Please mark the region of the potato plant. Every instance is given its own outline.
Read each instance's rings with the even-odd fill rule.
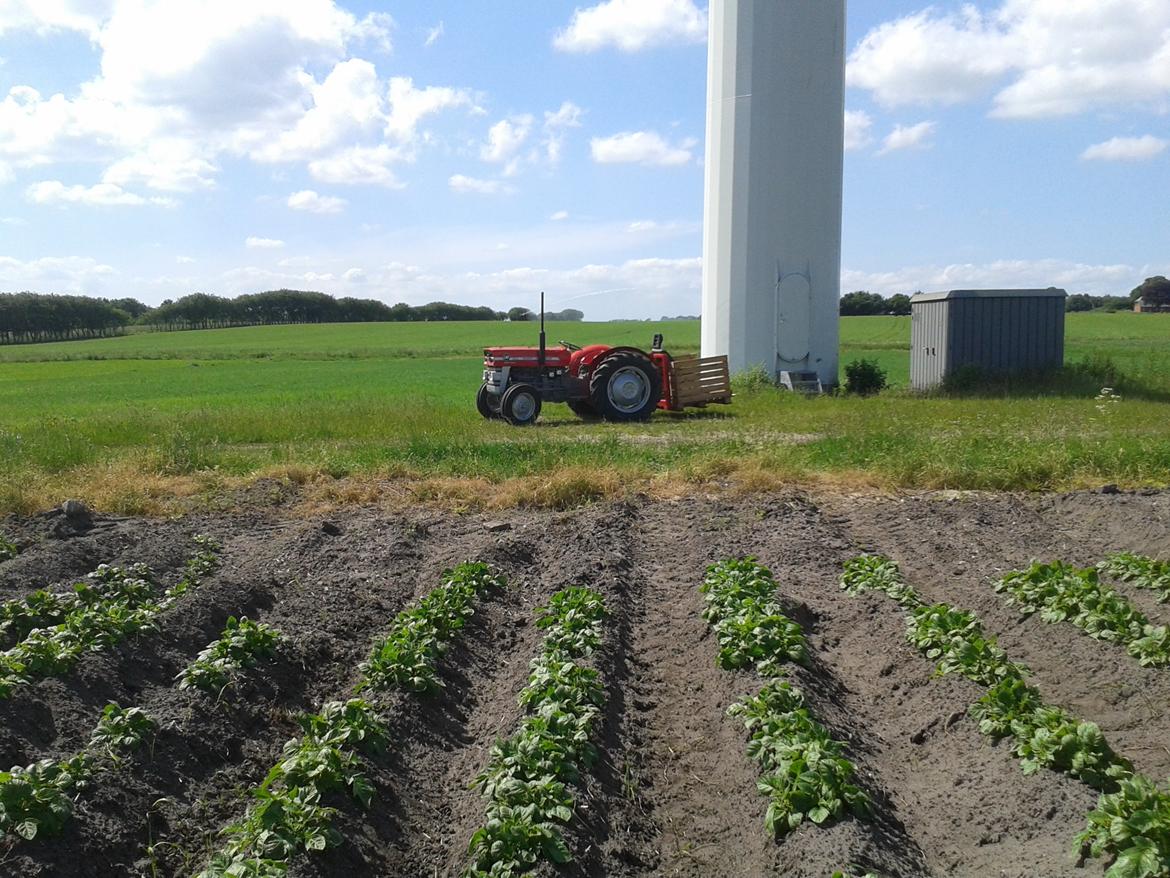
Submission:
[[[1079,720],[1058,707],[1046,705],[1037,689],[1024,681],[1024,668],[1008,660],[972,614],[942,605],[910,609],[908,638],[928,656],[939,661],[939,673],[957,672],[990,688],[969,710],[983,733],[996,741],[1010,737],[1025,774],[1044,768],[1066,773],[1103,792],[1098,808],[1090,814],[1089,827],[1076,839],[1087,855],[1115,857],[1107,878],[1170,878],[1170,795],[1158,789],[1151,780],[1134,773],[1132,763],[1110,747],[1096,724]],[[1019,576],[1012,586],[1039,595],[1046,593],[1047,575]],[[886,570],[873,587],[889,593],[891,579],[901,579],[895,568]],[[869,588],[861,575],[841,584],[855,594]]]
[[[9,560],[16,557],[19,553],[18,546],[13,542],[0,533],[0,561]]]
[[[198,688],[208,692],[222,691],[230,681],[232,674],[244,668],[253,666],[259,659],[273,656],[281,634],[268,625],[251,621],[246,618],[229,617],[221,637],[200,652],[195,660],[177,676],[180,689]]]
[[[1144,776],[1136,775],[1122,780],[1117,792],[1101,796],[1097,806],[1089,815],[1087,828],[1076,837],[1075,848],[1082,856],[1111,857],[1114,861],[1106,873],[1106,878],[1170,878],[1170,790],[1162,788]]]
[[[842,817],[847,811],[860,815],[868,811],[868,798],[852,781],[856,768],[845,755],[843,744],[831,738],[827,730],[812,717],[800,692],[788,682],[772,680],[756,695],[730,706],[728,714],[742,719],[750,737],[747,754],[761,765],[763,775],[758,783],[759,791],[770,798],[764,821],[768,832],[777,837],[783,836],[807,820],[817,825]]]
[[[299,852],[312,852],[340,843],[341,837],[332,824],[336,810],[322,804],[323,795],[344,789],[366,808],[373,798],[373,787],[362,772],[358,752],[377,753],[385,749],[387,733],[373,706],[361,699],[325,704],[320,714],[305,715],[300,721],[304,735],[286,742],[281,759],[252,793],[256,801],[244,817],[224,830],[230,842],[214,856],[198,878],[220,878],[240,876],[281,876],[287,873],[288,861]]]
[[[427,595],[415,607],[398,614],[388,635],[374,647],[370,657],[361,667],[364,678],[360,688],[403,688],[413,692],[430,692],[443,687],[434,670],[435,659],[443,654],[451,637],[462,628],[474,613],[474,600],[485,592],[502,585],[502,580],[493,575],[488,565],[481,563],[466,563],[444,572],[444,584]]]
[[[605,610],[602,597],[589,589],[574,587],[555,594],[547,606],[537,609],[537,625],[546,631],[540,654],[533,661],[528,683],[519,695],[519,703],[529,711],[514,736],[493,746],[487,767],[473,781],[488,802],[485,824],[474,833],[468,847],[472,858],[464,878],[500,878],[525,874],[543,860],[560,865],[572,859],[559,827],[572,819],[573,797],[567,785],[578,780],[582,769],[592,766],[598,755],[589,739],[606,696],[597,671],[576,663],[599,647]]]
[[[187,563],[180,581],[158,597],[151,572],[143,565],[121,568],[102,565],[60,603],[41,597],[35,598],[50,610],[64,609],[64,615],[60,622],[42,627],[31,621],[32,610],[26,601],[24,610],[10,610],[9,617],[22,619],[21,625],[36,624],[16,645],[0,654],[0,698],[8,697],[14,688],[42,677],[62,675],[70,671],[83,653],[107,648],[133,635],[155,629],[157,617],[215,567],[217,560],[215,544],[205,538],[196,537],[199,550]]]
[[[1038,612],[1046,622],[1070,622],[1093,638],[1121,645],[1144,666],[1164,667],[1170,665],[1170,626],[1152,626],[1148,618],[1123,597],[1100,582],[1098,570],[1091,568],[1082,569],[1058,561],[1051,564],[1036,563],[1026,570],[1010,572],[994,584],[995,591],[1008,594],[1010,601],[1020,607],[1026,615]]]
[[[800,626],[786,616],[773,598],[777,587],[770,571],[750,558],[736,560],[726,560],[710,566],[700,588],[707,605],[703,615],[712,627],[720,645],[717,664],[727,670],[753,668],[763,676],[780,676],[783,672],[783,663],[790,661],[802,663],[807,659],[807,648]]]
[[[1097,566],[1099,571],[1120,581],[1132,583],[1138,587],[1155,591],[1160,602],[1170,602],[1170,561],[1160,560],[1131,553],[1118,553],[1107,558]]]
[[[318,714],[307,714],[300,719],[303,735],[286,742],[280,760],[251,794],[255,801],[242,819],[223,829],[229,842],[215,854],[198,878],[273,878],[287,874],[290,859],[299,852],[309,853],[342,843],[340,834],[332,824],[337,810],[322,803],[325,796],[343,790],[364,807],[370,807],[375,790],[362,770],[360,754],[380,754],[387,747],[387,731],[375,706],[362,698],[327,703]],[[357,691],[399,688],[409,692],[430,693],[441,686],[433,664],[472,615],[474,600],[494,588],[504,588],[505,581],[483,563],[465,563],[443,573],[444,583],[396,617],[388,635],[376,645],[370,659],[362,665]]]
[[[156,722],[139,708],[124,709],[112,703],[106,706],[86,748],[72,757],[62,760],[45,759],[25,767],[14,767],[6,772],[0,772],[0,834],[11,834],[26,840],[57,834],[64,828],[72,814],[74,799],[88,784],[97,766],[99,758],[104,755],[117,765],[121,753],[136,749],[148,734],[156,728]]]
[[[856,595],[872,590],[882,591],[891,597],[905,609],[910,610],[922,605],[921,600],[914,589],[905,582],[896,563],[885,555],[871,554],[863,554],[847,561],[844,566],[841,582],[841,587],[851,595]]]

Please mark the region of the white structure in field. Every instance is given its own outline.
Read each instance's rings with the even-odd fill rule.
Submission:
[[[838,361],[844,119],[845,0],[710,0],[710,21],[702,321],[702,355],[728,354],[733,373],[761,364],[770,372],[816,372],[824,386],[837,384]]]

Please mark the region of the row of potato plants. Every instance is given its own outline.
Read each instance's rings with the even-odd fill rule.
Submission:
[[[956,673],[988,689],[969,709],[984,734],[996,741],[1008,738],[1025,774],[1044,768],[1069,774],[1102,793],[1096,809],[1089,814],[1088,827],[1074,839],[1076,852],[1115,860],[1106,873],[1109,878],[1170,878],[1170,790],[1162,789],[1147,778],[1134,773],[1132,763],[1112,750],[1096,724],[1079,720],[1061,708],[1045,704],[1039,690],[1025,681],[1026,668],[1011,661],[972,613],[942,604],[926,605],[904,580],[895,562],[881,555],[864,555],[846,562],[841,584],[851,595],[877,589],[894,598],[907,613],[907,640],[936,663],[938,675]]]
[[[586,587],[571,587],[553,595],[548,605],[537,609],[537,625],[546,631],[539,654],[532,660],[529,679],[518,700],[527,712],[516,734],[492,747],[488,764],[472,783],[488,801],[485,824],[473,834],[468,848],[472,858],[464,878],[509,878],[527,873],[543,861],[561,865],[572,860],[560,828],[571,820],[574,800],[569,787],[596,761],[597,752],[590,740],[606,696],[597,670],[578,663],[599,648],[606,611],[602,596]]]
[[[783,613],[775,598],[777,586],[771,572],[750,558],[722,561],[709,567],[700,590],[707,604],[703,614],[715,632],[720,648],[716,664],[725,669],[753,668],[769,680],[756,696],[748,697],[730,707],[727,714],[741,719],[749,736],[748,755],[760,764],[762,775],[757,788],[769,801],[765,819],[766,830],[774,837],[781,837],[807,820],[819,825],[842,817],[847,811],[862,816],[869,810],[868,797],[853,783],[856,767],[845,755],[845,744],[836,740],[812,715],[801,692],[789,682],[777,679],[784,674],[784,663],[807,661],[807,646],[801,627]]]
[[[361,755],[379,755],[387,746],[387,729],[376,705],[362,697],[325,704],[319,713],[300,717],[301,735],[285,743],[281,758],[251,794],[254,800],[244,817],[223,830],[229,842],[213,856],[199,878],[273,878],[287,874],[291,859],[300,852],[309,853],[340,844],[341,836],[333,825],[337,810],[323,803],[325,795],[346,790],[364,809],[370,807],[375,790],[363,771]],[[441,687],[434,664],[473,614],[476,599],[506,583],[484,563],[465,563],[443,573],[443,584],[396,617],[386,637],[374,646],[369,659],[362,664],[357,692],[383,693],[395,690],[424,693]]]
[[[229,617],[221,636],[198,654],[195,660],[176,677],[180,689],[200,689],[206,692],[221,692],[229,683],[233,674],[245,668],[253,666],[260,658],[272,657],[281,638],[280,632],[270,626],[243,618]]]
[[[1101,583],[1098,568],[1081,568],[1058,561],[1050,564],[1034,563],[1027,570],[1010,572],[994,583],[995,591],[1003,593],[1027,615],[1038,612],[1045,622],[1069,622],[1096,639],[1120,645],[1143,666],[1164,667],[1170,664],[1170,626],[1154,626],[1144,614],[1111,588]]]
[[[61,675],[70,671],[84,652],[105,649],[133,635],[155,629],[158,616],[217,567],[219,546],[210,537],[195,537],[198,550],[187,561],[180,579],[159,595],[159,585],[146,565],[133,565],[126,568],[102,565],[67,594],[59,595],[44,591],[34,592],[22,600],[6,602],[0,612],[5,632],[17,640],[16,644],[0,654],[0,698],[7,698],[16,687],[43,677]]]
[[[14,767],[6,772],[0,772],[0,834],[30,840],[59,833],[72,816],[75,798],[89,783],[101,759],[106,758],[116,765],[122,754],[139,747],[146,735],[155,730],[157,723],[139,708],[124,708],[112,703],[106,706],[86,748],[69,758],[61,760],[44,759],[24,767]]]
[[[1103,573],[1123,582],[1128,582],[1140,588],[1151,590],[1157,593],[1159,602],[1170,602],[1170,561],[1160,560],[1132,553],[1122,552],[1110,556],[1098,565],[1098,569]]]

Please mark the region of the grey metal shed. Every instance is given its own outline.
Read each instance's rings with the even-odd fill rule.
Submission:
[[[958,368],[971,366],[990,371],[1010,372],[1058,367],[1063,364],[1066,291],[1059,288],[1013,290],[957,290],[935,293],[922,293],[912,297],[911,384],[914,389],[927,389],[937,385]]]

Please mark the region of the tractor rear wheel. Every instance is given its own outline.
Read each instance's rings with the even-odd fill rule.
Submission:
[[[625,421],[648,420],[656,408],[661,396],[661,375],[647,356],[630,351],[620,351],[607,357],[594,369],[590,384],[590,400],[597,413],[608,421]]]
[[[541,412],[541,399],[538,391],[532,385],[520,383],[513,385],[507,389],[501,398],[500,407],[500,414],[508,423],[514,426],[525,426],[535,422]]]
[[[476,396],[476,407],[481,416],[487,419],[496,419],[501,417],[499,406],[500,400],[498,396],[489,392],[485,381],[479,389]]]

